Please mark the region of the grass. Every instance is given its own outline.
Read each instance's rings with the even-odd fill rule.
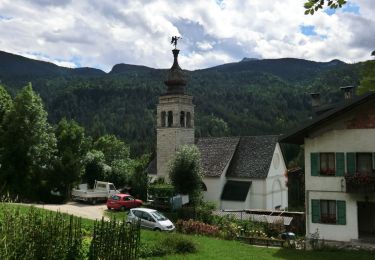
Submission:
[[[114,218],[118,220],[121,220],[126,219],[129,211],[125,211],[111,210],[106,209],[104,212],[104,215],[110,219]]]
[[[339,260],[354,259],[358,260],[365,259],[373,259],[373,253],[362,251],[306,251],[277,248],[256,247],[236,241],[230,241],[200,236],[183,235],[193,240],[198,246],[198,253],[185,255],[169,255],[158,258],[148,258],[151,259],[182,259],[186,260],[193,259],[234,259],[238,260],[243,259],[254,259],[258,260],[267,259],[286,259],[297,260],[301,259],[305,260],[326,259],[341,259]],[[157,232],[146,230],[141,230],[141,241],[148,243],[157,243],[165,237],[170,235],[169,233]],[[118,219],[125,216],[126,212],[110,211],[106,213],[109,217],[114,216]],[[94,222],[93,220],[86,219],[82,219],[83,226],[88,229],[92,227]],[[26,211],[28,206],[20,206],[20,211]],[[13,207],[19,206],[14,204],[9,204],[6,206]],[[37,209],[42,211],[45,209]]]

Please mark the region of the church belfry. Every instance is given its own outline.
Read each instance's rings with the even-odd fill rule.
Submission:
[[[192,102],[192,96],[186,94],[185,90],[186,80],[183,72],[178,63],[178,58],[179,50],[175,48],[172,51],[174,59],[173,65],[168,72],[167,78],[165,82],[167,89],[165,93],[159,97],[159,102],[157,106],[157,124],[156,128],[157,132],[157,177],[168,180],[168,163],[173,157],[180,146],[188,144],[194,144],[194,106]],[[178,38],[173,36],[172,40],[172,44],[175,39],[175,46],[176,46]]]

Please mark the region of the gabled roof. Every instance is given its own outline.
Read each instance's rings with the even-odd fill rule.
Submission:
[[[343,114],[352,110],[362,104],[375,99],[375,92],[369,92],[361,96],[354,98],[351,102],[345,101],[347,102],[342,103],[335,108],[326,112],[326,113],[320,115],[307,122],[300,127],[280,137],[279,140],[280,142],[285,143],[302,144],[304,143],[304,139],[308,134],[312,130],[316,129]]]
[[[211,176],[213,177],[220,176],[230,161],[235,151],[240,138],[238,137],[219,137],[215,138],[199,138],[196,144],[201,153],[201,158],[203,171],[205,176]]]
[[[274,150],[279,136],[273,135],[268,136],[250,136],[240,137],[240,140],[228,170],[227,173],[227,177],[254,178],[261,178],[263,179],[267,177],[269,169],[272,159]]]
[[[238,201],[245,201],[250,187],[252,182],[250,181],[236,181],[228,180],[225,185],[221,196],[221,200]]]

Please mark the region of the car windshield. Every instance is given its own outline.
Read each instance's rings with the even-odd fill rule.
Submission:
[[[168,219],[164,216],[164,215],[157,211],[149,213],[158,221],[163,221]]]

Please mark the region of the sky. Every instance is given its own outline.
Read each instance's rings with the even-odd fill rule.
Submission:
[[[350,63],[371,59],[370,53],[375,49],[375,0],[350,0],[343,9],[318,11],[313,15],[304,15],[303,0],[138,0],[0,0],[0,50],[40,60],[49,61],[61,66],[72,67],[92,67],[101,69],[107,72],[116,64],[121,63],[143,65],[155,68],[167,68],[171,66],[172,60],[170,38],[175,35],[182,37],[177,46],[180,50],[179,63],[182,68],[192,70],[206,68],[225,63],[240,61],[244,57],[261,59],[290,57],[321,61],[337,59]]]

